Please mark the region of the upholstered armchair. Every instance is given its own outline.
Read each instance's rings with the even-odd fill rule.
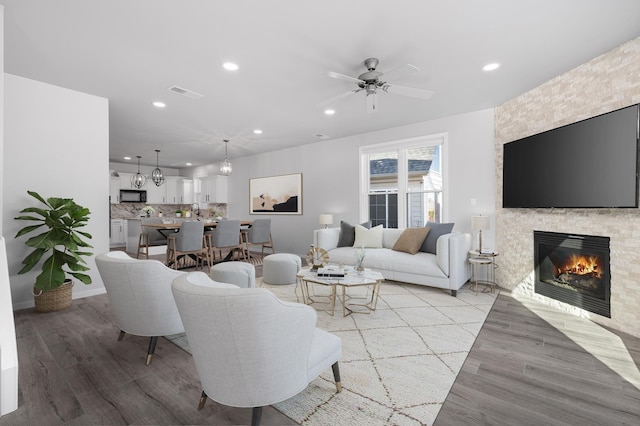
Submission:
[[[203,408],[207,398],[228,406],[253,408],[252,424],[257,426],[260,422],[262,407],[280,402],[296,395],[331,365],[337,390],[341,392],[341,385],[338,364],[341,354],[341,340],[336,336],[316,327],[316,311],[307,305],[282,301],[265,288],[234,288],[227,284],[215,288],[216,284],[203,272],[194,272],[176,278],[172,285],[173,294],[185,327],[186,333],[203,389],[198,409]]]
[[[113,251],[96,256],[96,263],[107,292],[116,321],[121,331],[118,340],[122,340],[126,333],[139,336],[146,336],[150,337],[146,361],[147,366],[151,363],[154,354],[158,336],[170,335],[184,332],[184,328],[171,291],[171,284],[174,279],[186,273],[175,271],[167,267],[160,261],[135,259],[120,251]]]

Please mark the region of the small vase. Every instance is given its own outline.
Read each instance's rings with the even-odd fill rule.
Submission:
[[[148,211],[146,214],[147,219],[148,218],[150,217],[150,213]]]

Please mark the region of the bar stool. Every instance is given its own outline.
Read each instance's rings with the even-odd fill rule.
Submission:
[[[143,254],[147,260],[149,257],[149,237],[148,233],[142,232],[140,232],[138,240],[138,244],[136,258],[140,258],[140,255]]]

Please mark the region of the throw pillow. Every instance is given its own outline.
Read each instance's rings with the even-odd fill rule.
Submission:
[[[377,226],[370,229],[365,228],[364,226],[358,225],[355,226],[355,240],[353,246],[358,248],[362,247],[367,248],[382,248],[383,225],[381,224]]]
[[[446,234],[451,233],[455,223],[441,223],[427,222],[426,227],[431,228],[421,247],[419,251],[426,252],[436,254],[436,244],[439,237]]]
[[[348,223],[344,221],[340,221],[340,226],[341,230],[337,247],[351,247],[354,245],[355,237],[355,226]],[[371,227],[371,220],[360,225],[368,229]]]
[[[404,252],[411,254],[416,254],[420,249],[425,239],[430,231],[430,228],[426,227],[422,228],[408,228],[404,230],[392,248],[392,250]]]

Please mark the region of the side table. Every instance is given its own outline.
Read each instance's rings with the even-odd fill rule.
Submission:
[[[499,266],[495,263],[495,259],[498,255],[498,252],[482,253],[477,250],[470,250],[468,262],[472,265],[472,276],[475,287],[476,296],[478,293],[478,285],[483,284],[489,286],[490,292],[494,292],[497,285],[495,278],[495,269]],[[485,267],[485,279],[481,280],[478,279],[478,269],[483,266]]]

